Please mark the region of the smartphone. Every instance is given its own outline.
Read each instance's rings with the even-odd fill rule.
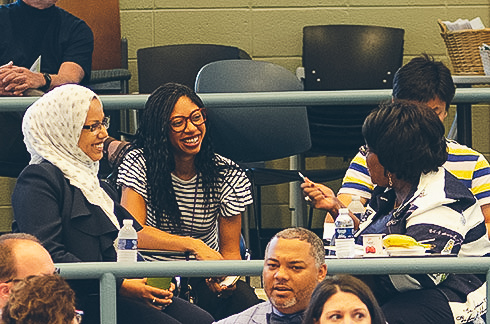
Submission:
[[[227,276],[224,280],[220,282],[220,286],[224,286],[228,287],[233,285],[239,280],[240,276]]]
[[[147,284],[160,289],[167,290],[171,287],[170,286],[172,278],[170,277],[149,277],[151,278],[147,278]]]

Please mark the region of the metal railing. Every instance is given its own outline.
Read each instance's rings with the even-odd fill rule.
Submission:
[[[392,90],[344,90],[342,91],[310,91],[276,92],[232,93],[205,93],[199,94],[206,106],[221,107],[225,107],[234,106],[238,107],[249,106],[286,106],[309,105],[342,105],[365,104],[376,104],[390,99]],[[132,95],[100,95],[105,109],[109,110],[128,109],[143,109],[146,101],[149,95],[137,94]],[[456,104],[461,103],[466,103],[470,104],[479,103],[490,103],[490,88],[457,88],[456,94],[452,103]],[[0,97],[0,111],[23,111],[38,98],[35,97]]]
[[[172,276],[176,275],[187,276],[219,276],[232,274],[239,275],[260,275],[262,271],[263,261],[170,261],[168,262],[147,262],[129,265],[110,263],[86,263],[58,264],[64,277],[72,279],[100,279],[101,322],[105,324],[116,324],[116,277]],[[357,91],[313,91],[279,92],[199,94],[206,106],[220,107],[273,106],[324,105],[375,104],[391,99],[391,90],[361,90]],[[335,259],[327,259],[328,273],[372,274],[435,273],[444,272],[486,274],[488,280],[490,276],[490,258],[424,258],[353,259],[349,260]],[[143,109],[149,95],[101,95],[101,99],[106,110],[131,109]],[[457,88],[453,103],[490,103],[490,88]],[[34,97],[1,97],[0,102],[0,111],[23,111],[38,98]],[[489,295],[489,286],[487,286],[487,298]],[[490,315],[486,322],[490,324]]]
[[[116,324],[116,278],[173,276],[200,277],[216,277],[228,275],[247,275],[258,276],[262,274],[263,264],[262,260],[244,261],[228,261],[176,261],[142,262],[134,264],[122,264],[113,262],[93,263],[72,263],[56,264],[60,269],[60,274],[67,279],[100,279],[100,294],[101,324]],[[468,257],[464,258],[450,257],[428,257],[413,258],[375,258],[353,259],[327,259],[328,274],[346,273],[356,275],[404,274],[445,273],[459,273],[486,274],[487,282],[490,278],[490,258],[480,257]],[[490,288],[487,284],[487,310],[489,305]],[[490,316],[487,316],[486,324],[490,324]]]

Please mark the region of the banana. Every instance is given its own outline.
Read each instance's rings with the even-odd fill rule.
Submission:
[[[387,248],[394,247],[398,247],[409,248],[418,246],[423,247],[429,249],[433,245],[429,244],[422,244],[418,242],[412,237],[406,235],[396,234],[388,234],[390,235],[386,235],[383,239],[383,246]]]

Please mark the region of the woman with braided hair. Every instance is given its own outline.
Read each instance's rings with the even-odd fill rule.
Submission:
[[[122,189],[122,197],[121,204],[126,207],[144,228],[145,235],[140,241],[146,248],[164,250],[192,252],[200,260],[241,259],[239,246],[241,225],[241,214],[252,201],[249,182],[245,174],[238,165],[226,158],[214,153],[211,140],[206,132],[206,111],[201,100],[194,91],[186,86],[174,83],[168,83],[158,88],[151,94],[141,115],[139,127],[131,149],[125,156],[119,168],[117,183]],[[241,280],[229,287],[220,285],[220,278],[192,278],[191,285],[198,305],[212,314],[217,320],[241,311],[260,301],[250,287]]]

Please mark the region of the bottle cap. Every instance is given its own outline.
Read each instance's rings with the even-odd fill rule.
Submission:
[[[349,209],[347,208],[340,208],[339,210],[339,214],[349,214]]]
[[[123,222],[124,225],[133,225],[133,220],[131,219],[124,219]]]

